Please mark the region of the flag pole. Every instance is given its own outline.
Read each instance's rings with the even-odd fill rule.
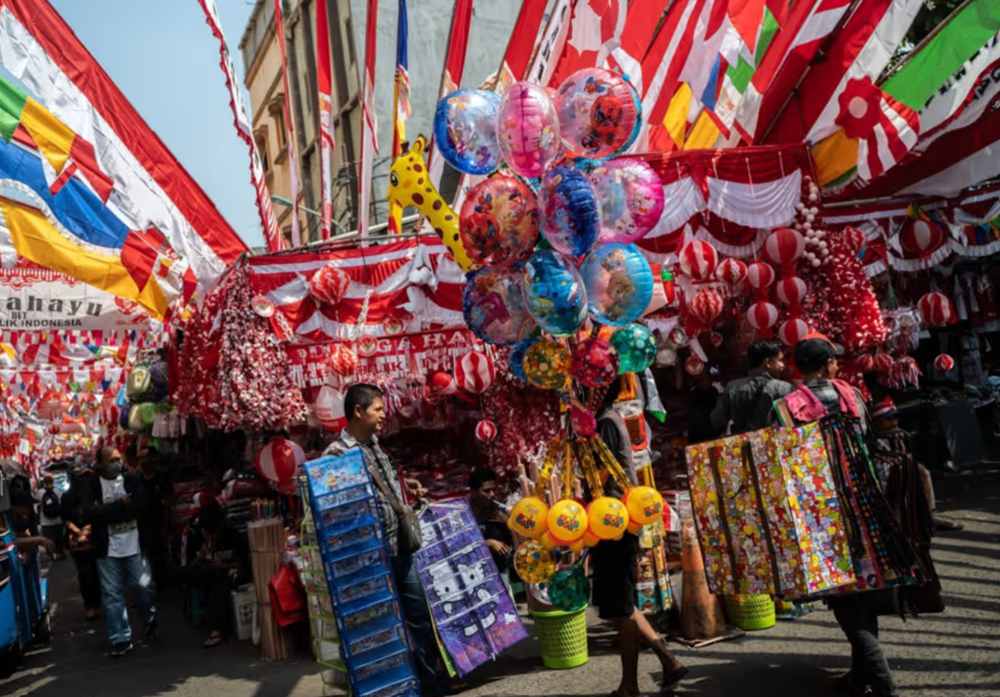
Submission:
[[[331,71],[332,67],[327,0],[316,0],[316,47],[319,124],[321,199],[321,238],[326,241],[331,235],[333,216],[332,187],[332,155],[335,145],[333,126],[332,81]]]
[[[392,158],[398,157],[402,151],[402,146],[406,139],[405,124],[410,111],[407,45],[408,37],[408,24],[406,0],[398,0],[397,49],[394,85],[394,112],[393,116],[394,130],[391,154]],[[394,200],[389,199],[388,228],[391,235],[399,235],[402,231],[402,208]]]

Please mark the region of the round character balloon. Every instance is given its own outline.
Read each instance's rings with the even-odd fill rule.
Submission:
[[[618,360],[617,353],[607,340],[597,337],[592,337],[579,342],[573,352],[573,377],[586,387],[602,387],[610,384],[618,374]]]
[[[528,540],[517,549],[514,556],[514,566],[521,579],[530,584],[538,584],[547,582],[555,571],[555,560],[552,553],[536,540]]]
[[[508,518],[507,524],[510,530],[526,537],[534,539],[539,537],[547,531],[547,516],[549,507],[542,499],[532,496],[522,498],[515,503]]]
[[[619,374],[643,372],[655,360],[657,352],[656,342],[652,333],[645,325],[633,323],[618,330],[611,337],[610,342],[619,355]]]
[[[501,98],[491,90],[461,89],[447,95],[439,102],[435,112],[433,127],[436,145],[446,161],[459,171],[470,174],[487,174],[496,169],[499,163],[500,153],[496,130],[497,118]]]
[[[470,190],[462,205],[460,219],[460,232],[463,245],[470,257],[476,262],[489,266],[507,266],[525,258],[537,243],[539,236],[537,207],[535,194],[526,184],[515,178],[496,176],[480,183]]]
[[[597,240],[602,218],[600,204],[588,179],[572,164],[560,164],[546,171],[542,179],[538,194],[540,228],[547,241],[558,251],[569,256],[577,256],[588,253]]]
[[[537,387],[544,389],[565,390],[569,383],[572,366],[572,359],[569,350],[557,341],[552,339],[541,339],[529,347],[525,355],[523,362],[524,371],[529,382]]]
[[[556,104],[562,141],[568,156],[595,159],[605,158],[614,154],[627,142],[635,126],[637,114],[631,88],[621,76],[603,68],[585,68],[572,74],[560,85]]]
[[[466,324],[479,339],[494,345],[511,345],[529,336],[536,328],[524,298],[523,271],[519,268],[503,268],[487,267],[468,274],[463,294],[463,313]]]
[[[578,502],[571,499],[563,499],[554,504],[549,510],[547,515],[548,531],[561,545],[570,545],[581,539],[587,531],[588,522],[585,508]]]
[[[589,177],[601,207],[602,219],[599,237],[600,242],[613,242],[630,243],[641,239],[654,228],[661,216],[664,206],[663,188],[658,175],[644,160],[625,157],[611,160],[599,165],[590,173]]]
[[[661,517],[664,505],[662,497],[656,489],[646,486],[633,487],[625,496],[623,502],[628,510],[630,521],[628,528],[633,534],[637,534],[641,527],[652,522]]]
[[[525,265],[523,276],[523,293],[529,314],[542,329],[555,336],[571,336],[583,325],[587,315],[587,298],[585,288],[578,270],[561,255],[551,250],[541,250],[532,255]]]
[[[648,262],[638,248],[631,244],[609,243],[597,247],[587,255],[581,267],[580,272],[587,292],[588,308],[592,318],[596,321],[606,325],[622,327],[638,319],[644,312],[652,300],[654,279]]]
[[[501,100],[497,120],[497,134],[500,151],[504,160],[515,172],[529,179],[540,177],[561,151],[559,136],[559,122],[555,107],[546,89],[532,83],[520,82],[510,86]]]
[[[613,540],[620,539],[626,531],[630,521],[628,510],[625,504],[615,498],[605,496],[593,500],[587,509],[588,513],[588,532],[600,540]]]

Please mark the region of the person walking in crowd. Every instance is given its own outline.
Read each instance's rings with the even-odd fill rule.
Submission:
[[[167,547],[168,535],[166,521],[166,497],[171,491],[165,479],[158,470],[158,452],[147,444],[131,444],[128,449],[137,475],[144,489],[145,507],[140,513],[140,524],[146,531],[149,541],[149,547],[146,552],[153,571],[155,584],[158,589],[166,583],[169,569],[169,561]]]
[[[100,617],[101,591],[97,562],[94,552],[92,534],[92,525],[85,524],[83,520],[82,491],[96,475],[92,467],[80,461],[70,473],[70,489],[62,496],[60,511],[66,528],[68,549],[76,567],[79,587],[85,610],[86,621],[95,621]]]
[[[396,468],[380,446],[377,435],[384,423],[385,411],[382,391],[375,385],[359,383],[349,387],[344,399],[344,412],[348,421],[340,436],[327,447],[323,455],[340,456],[354,448],[361,450],[373,482],[383,531],[392,560],[393,571],[401,605],[413,640],[414,651],[423,694],[428,697],[449,693],[451,689],[438,648],[423,588],[416,569],[411,551],[399,550],[399,513],[404,503]],[[420,483],[413,479],[403,479],[410,496],[421,496],[424,492]]]
[[[803,382],[796,390],[785,397],[783,406],[794,423],[808,423],[838,414],[850,419],[860,421],[862,429],[867,429],[864,416],[863,401],[856,389],[846,382],[836,379],[839,370],[838,357],[843,356],[843,348],[822,334],[810,333],[799,342],[794,349],[795,363],[803,377]],[[863,694],[869,689],[872,697],[897,697],[898,693],[890,667],[879,640],[878,614],[892,590],[872,590],[865,592],[856,592],[830,597],[826,601],[851,645],[851,671],[840,682]]]
[[[469,483],[471,508],[487,546],[502,578],[507,583],[512,557],[513,537],[506,523],[510,513],[496,500],[497,488],[497,476],[492,470],[480,466],[471,473]]]
[[[203,645],[206,649],[215,647],[223,643],[231,626],[230,607],[230,593],[237,583],[249,575],[249,554],[240,537],[232,532],[226,523],[225,515],[220,505],[214,500],[201,509],[188,531],[185,565],[175,571],[176,580],[186,583],[207,593],[210,634]]]
[[[123,463],[121,453],[113,447],[102,447],[98,454],[97,477],[87,480],[82,490],[83,523],[92,527],[91,537],[100,577],[103,604],[112,648],[106,655],[113,658],[123,656],[133,648],[131,631],[124,594],[123,574],[136,594],[147,643],[155,639],[157,630],[154,584],[149,563],[144,551],[149,546],[149,537],[140,522],[141,512],[146,505],[144,488],[136,474],[123,474]]]
[[[39,506],[40,519],[42,536],[50,539],[53,543],[53,560],[60,560],[64,558],[64,528],[60,510],[61,493],[55,488],[53,476],[48,474],[43,477],[42,487],[37,494],[37,499]]]
[[[661,662],[663,674],[661,685],[663,692],[671,691],[689,672],[667,648],[665,642],[635,605],[636,585],[636,563],[639,547],[638,537],[626,531],[621,540],[615,541],[603,540],[591,549],[593,596],[593,604],[597,607],[600,618],[617,624],[622,670],[620,683],[612,695],[619,697],[636,697],[640,694],[638,680],[638,663],[642,644],[649,646]],[[612,407],[621,392],[621,376],[612,382],[597,414],[598,433],[633,484],[638,484],[629,435],[623,417]],[[605,495],[619,497],[623,494],[609,477],[605,486]]]
[[[792,392],[793,386],[789,383],[779,379],[785,368],[785,364],[781,343],[771,340],[761,340],[750,345],[747,355],[750,368],[747,376],[730,382],[720,396],[711,414],[711,426],[717,435],[735,435],[765,428],[770,424],[774,401]]]
[[[42,547],[50,554],[54,552],[54,544],[50,538],[38,535],[34,528],[34,508],[35,500],[31,495],[30,490],[25,488],[12,488],[10,494],[11,510],[18,551],[26,565],[33,560],[38,547]]]

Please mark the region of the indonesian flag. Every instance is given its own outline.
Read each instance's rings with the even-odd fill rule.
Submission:
[[[867,181],[874,179],[903,159],[917,142],[920,128],[920,120],[917,112],[888,95],[873,84],[870,77],[849,80],[839,98],[840,110],[835,122],[842,127],[847,137],[858,139],[857,171],[860,177]]]

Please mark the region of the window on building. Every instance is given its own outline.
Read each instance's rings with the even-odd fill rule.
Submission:
[[[267,129],[261,129],[254,133],[254,138],[258,155],[265,173],[269,172],[271,167],[271,161],[268,149],[267,134]]]
[[[346,38],[350,65],[356,65],[356,59],[353,20],[352,16],[348,16],[345,21]]]

